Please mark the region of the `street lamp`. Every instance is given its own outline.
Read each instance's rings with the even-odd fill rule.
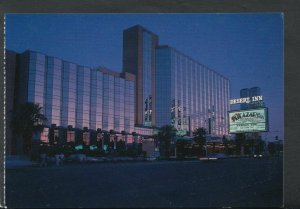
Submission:
[[[206,131],[205,132],[205,145],[206,157],[207,159],[207,144]],[[207,125],[206,123],[207,121],[205,119],[205,129]]]

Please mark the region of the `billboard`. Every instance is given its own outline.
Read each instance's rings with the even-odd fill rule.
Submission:
[[[232,111],[228,112],[229,116],[229,133],[239,133],[260,132],[264,132],[268,131],[268,113],[267,108],[258,108],[256,109],[250,109],[244,110]]]

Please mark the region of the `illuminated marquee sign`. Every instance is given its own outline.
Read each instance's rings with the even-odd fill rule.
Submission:
[[[246,103],[250,103],[258,101],[262,101],[263,100],[263,96],[252,96],[254,97],[249,97],[234,99],[230,100],[230,103],[231,105],[238,104]]]
[[[229,115],[229,133],[239,133],[260,132],[264,132],[268,131],[268,115],[267,108],[259,108],[257,109],[242,110],[236,111],[232,111],[228,113]]]

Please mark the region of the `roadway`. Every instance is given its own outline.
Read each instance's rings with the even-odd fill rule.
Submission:
[[[6,170],[6,205],[10,208],[31,208],[35,207],[42,208],[50,208],[54,207],[65,208],[85,208],[98,207],[109,208],[116,207],[120,208],[147,207],[151,208],[197,207],[282,207],[283,183],[282,158],[275,157],[268,159],[227,159],[214,162],[192,161],[172,161],[120,163],[71,164],[58,167],[54,166],[48,167],[29,167]]]

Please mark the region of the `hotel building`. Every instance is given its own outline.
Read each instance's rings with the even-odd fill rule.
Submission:
[[[152,136],[154,129],[166,125],[173,125],[178,131],[177,135],[191,134],[196,128],[203,127],[209,130],[209,134],[220,137],[228,134],[227,111],[229,111],[230,83],[227,78],[212,70],[170,46],[159,45],[159,39],[157,35],[141,26],[137,25],[123,31],[123,72],[119,73],[103,67],[92,68],[69,62],[59,58],[32,51],[26,51],[22,53],[7,51],[6,56],[7,87],[14,99],[6,98],[8,102],[6,107],[8,116],[14,105],[27,102],[39,103],[47,120],[47,126],[50,127],[54,124],[58,127],[95,130],[100,129],[108,131],[113,130],[120,133],[124,131],[128,133],[135,132],[141,136]],[[11,131],[8,127],[7,136],[9,142],[11,137]]]
[[[254,87],[250,88],[245,88],[240,90],[240,96],[241,98],[245,98],[249,97],[251,98],[255,96],[261,96],[261,89],[258,87]],[[240,105],[241,110],[249,109],[253,109],[261,107],[265,107],[264,101],[260,100],[261,101],[252,101],[249,103],[244,103]]]
[[[182,134],[191,133],[197,128],[202,127],[206,128],[211,135],[221,136],[228,134],[227,129],[228,125],[227,118],[227,113],[229,109],[230,82],[227,78],[203,65],[177,50],[169,46],[159,46],[156,50],[156,123],[158,127],[168,124],[172,125]]]
[[[96,130],[99,128],[103,130],[114,130],[117,132],[125,131],[129,133],[134,132],[134,120],[135,114],[134,110],[135,96],[135,76],[129,73],[118,73],[102,67],[94,69],[65,61],[61,59],[36,52],[31,51],[27,51],[21,54],[7,53],[7,60],[11,60],[14,56],[18,67],[16,68],[15,103],[20,103],[31,102],[40,104],[43,112],[47,119],[47,126],[49,127],[53,124],[64,127],[70,126],[81,129],[85,127],[89,129]],[[11,70],[8,65],[6,70]]]
[[[150,127],[156,126],[155,122],[156,120],[155,100],[156,100],[155,82],[156,66],[155,62],[156,58],[155,54],[156,52],[156,48],[158,45],[158,36],[151,32],[141,26],[138,25],[124,30],[123,35],[123,71],[131,73],[136,76],[136,115],[135,124],[139,126],[143,126]]]
[[[210,134],[221,136],[228,133],[227,111],[229,110],[230,86],[229,80],[225,77],[169,46],[160,46],[158,36],[152,32],[139,25],[136,25],[123,31],[123,71],[132,73],[136,75],[136,117],[135,124],[141,126],[160,127],[166,125],[172,125],[178,130],[178,134],[182,135],[188,132],[191,134],[193,130],[199,127],[206,127]]]

